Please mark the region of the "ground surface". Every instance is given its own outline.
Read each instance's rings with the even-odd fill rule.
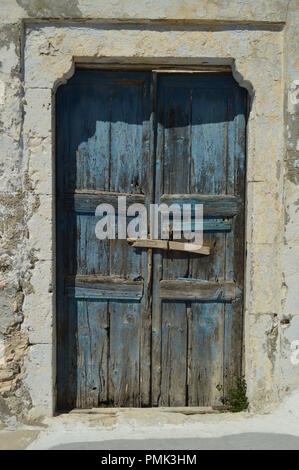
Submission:
[[[130,450],[134,449],[160,450],[250,450],[299,450],[299,437],[290,436],[290,435],[258,433],[242,433],[244,434],[233,435],[216,438],[197,438],[167,439],[159,440],[155,439],[125,440],[117,440],[97,442],[86,442],[66,444],[53,447],[54,450]]]
[[[47,418],[40,425],[28,426],[16,425],[0,429],[0,449],[104,449],[108,450],[119,449],[273,449],[299,449],[299,391],[290,396],[276,411],[268,415],[258,415],[254,416],[249,413],[227,414],[184,414],[183,410],[175,413],[165,409],[149,409],[97,410],[87,413],[75,413],[63,414],[54,418]]]

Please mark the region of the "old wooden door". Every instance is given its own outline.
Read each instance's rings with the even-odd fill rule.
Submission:
[[[211,405],[219,400],[218,384],[224,385],[224,392],[241,369],[242,345],[242,315],[244,228],[244,182],[246,94],[228,74],[158,74],[147,72],[109,72],[80,70],[66,85],[59,88],[57,95],[57,394],[58,409],[83,408],[102,406],[160,406]],[[102,202],[108,202],[116,208],[118,195],[127,195],[127,205],[136,202],[148,205],[152,202],[204,203],[204,239],[211,247],[211,255],[207,256],[133,248],[124,240],[98,240],[95,235],[95,208]]]
[[[211,245],[211,253],[208,257],[171,252],[154,254],[152,338],[152,404],[165,406],[200,405],[211,405],[219,399],[218,385],[224,386],[224,393],[236,374],[241,374],[242,340],[243,239],[244,219],[243,203],[244,199],[245,116],[245,93],[234,81],[230,75],[165,75],[158,79],[157,90],[157,131],[155,200],[159,202],[178,203],[202,203],[204,207],[204,242]]]

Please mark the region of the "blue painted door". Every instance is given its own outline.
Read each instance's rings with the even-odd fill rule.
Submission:
[[[204,212],[204,243],[210,245],[211,254],[206,256],[177,252],[155,252],[153,261],[152,372],[152,406],[204,406],[219,403],[218,385],[223,386],[225,395],[241,371],[242,349],[242,330],[244,235],[245,119],[246,105],[246,94],[229,75],[202,74],[180,75],[165,74],[159,77],[157,85],[156,170],[155,200],[159,202],[176,203],[202,203]]]
[[[242,343],[242,312],[244,231],[244,181],[246,96],[229,75],[202,74],[157,74],[149,72],[110,72],[78,70],[72,79],[57,91],[57,403],[58,409],[85,408],[101,406],[179,406],[211,405],[220,398],[215,386],[221,384],[226,389],[241,371]],[[124,240],[98,240],[95,235],[95,209],[102,201],[112,204],[117,212],[118,195],[127,195],[127,205],[139,201],[148,207],[151,202],[204,202],[204,239],[211,247],[211,255],[206,258],[199,255],[133,248]]]

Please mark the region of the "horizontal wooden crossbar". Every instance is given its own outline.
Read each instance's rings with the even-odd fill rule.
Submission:
[[[242,206],[242,202],[241,199],[235,196],[227,195],[219,195],[179,194],[163,194],[160,201],[169,204],[177,204],[181,206],[184,204],[189,204],[193,205],[198,204],[203,204],[203,217],[232,217],[238,214]]]
[[[165,250],[178,251],[186,252],[205,255],[210,255],[210,246],[199,246],[194,243],[190,243],[164,240],[140,239],[128,238],[127,240],[133,247],[140,248],[153,248]]]
[[[234,282],[227,281],[217,282],[184,279],[180,280],[160,280],[160,298],[171,300],[194,301],[231,301],[237,298],[240,292]]]
[[[207,218],[203,220],[203,232],[227,232],[232,230],[232,218],[223,219],[225,218]],[[195,223],[194,219],[191,219],[191,224],[182,222],[183,223],[179,223],[174,221],[170,221],[170,227],[173,231],[177,230],[181,231],[190,230],[193,232],[195,231]]]
[[[112,205],[117,213],[118,201],[118,197],[126,197],[127,206],[132,204],[137,203],[145,204],[146,200],[145,196],[140,194],[121,193],[117,193],[101,191],[88,191],[81,192],[77,191],[77,192],[70,194],[66,194],[64,200],[66,206],[73,210],[77,212],[90,213],[95,214],[96,207],[100,204],[108,204]]]
[[[115,276],[80,275],[75,276],[70,276],[66,279],[65,288],[68,295],[76,298],[89,299],[126,300],[132,300],[137,301],[141,299],[143,295],[143,281],[138,281],[130,280]]]

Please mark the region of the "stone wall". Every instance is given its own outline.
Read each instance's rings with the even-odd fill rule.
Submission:
[[[231,65],[235,77],[251,94],[252,110],[249,122],[247,185],[248,200],[245,335],[245,370],[252,410],[267,410],[279,402],[285,394],[299,387],[299,365],[291,364],[291,341],[299,339],[299,164],[299,132],[298,126],[299,100],[299,69],[298,46],[299,2],[295,0],[121,0],[51,0],[0,0],[0,253],[0,340],[5,349],[4,359],[0,363],[0,415],[4,420],[29,419],[42,414],[51,414],[55,406],[55,326],[53,260],[53,96],[56,86],[72,74],[75,61],[97,62],[101,60],[134,61],[141,64],[151,60],[165,61],[169,64],[180,60],[182,64],[206,62]]]
[[[299,1],[288,2],[287,21],[285,29],[284,47],[285,61],[285,81],[284,85],[285,101],[285,132],[286,146],[284,158],[284,222],[283,258],[282,273],[283,277],[282,308],[281,315],[282,319],[280,340],[281,344],[281,389],[283,393],[288,392],[298,386],[299,374],[299,364],[295,369],[289,359],[289,353],[292,342],[299,340],[299,211],[299,55],[298,51],[299,37]]]

